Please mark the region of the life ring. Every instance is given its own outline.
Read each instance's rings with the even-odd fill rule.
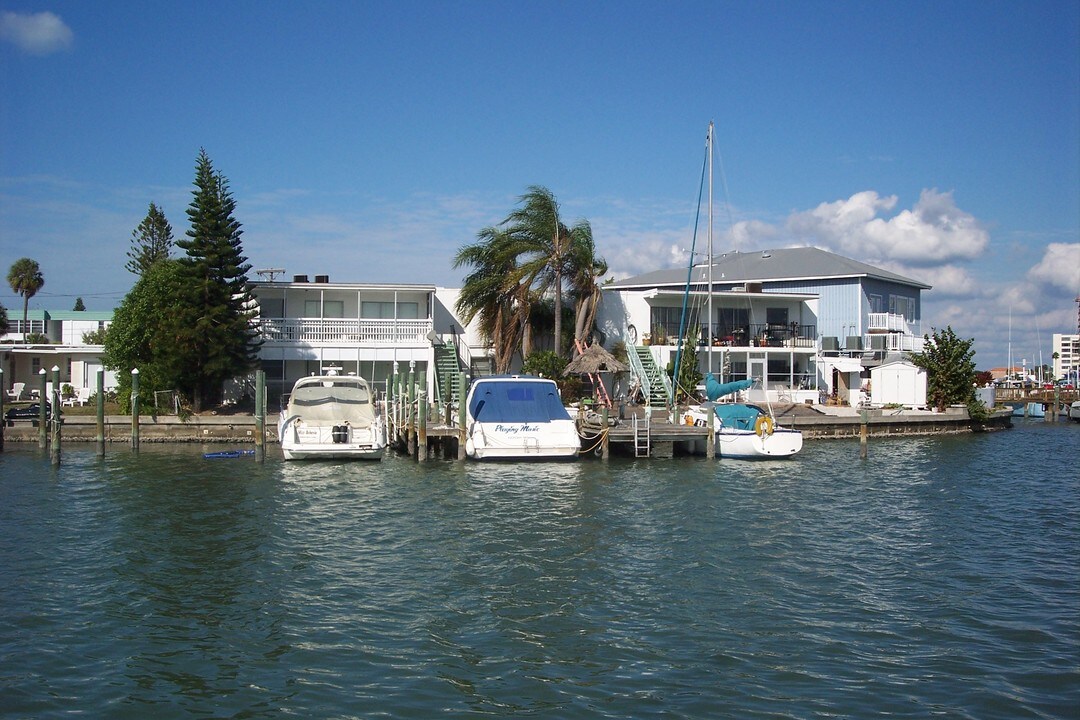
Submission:
[[[771,418],[762,414],[757,419],[755,423],[755,432],[759,437],[763,437],[773,434],[774,424]]]

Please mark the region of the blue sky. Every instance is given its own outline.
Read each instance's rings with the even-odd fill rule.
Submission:
[[[731,209],[716,216],[717,251],[815,245],[934,285],[924,296],[923,330],[950,325],[962,337],[974,337],[979,368],[1005,364],[1010,328],[1014,359],[1050,363],[1051,334],[1075,332],[1080,291],[1080,2],[1056,2],[307,2],[0,2],[0,266],[26,255],[39,260],[47,282],[31,307],[68,310],[80,295],[91,310],[114,307],[135,281],[123,268],[132,233],[153,201],[164,209],[178,237],[184,234],[197,153],[203,147],[232,185],[250,264],[351,282],[415,282],[459,286],[463,273],[450,267],[455,251],[507,215],[530,184],[554,191],[568,220],[588,219],[616,278],[687,263],[707,124],[714,120],[727,190],[716,197]],[[11,311],[22,306],[5,283],[0,300]]]

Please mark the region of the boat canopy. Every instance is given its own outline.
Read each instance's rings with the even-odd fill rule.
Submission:
[[[707,373],[705,379],[705,387],[707,399],[713,402],[720,397],[734,393],[751,387],[755,381],[751,379],[724,383],[719,383],[711,373]]]
[[[724,427],[746,430],[754,430],[756,421],[763,412],[757,406],[739,403],[721,404],[714,406],[714,411]]]
[[[522,380],[512,378],[479,380],[470,400],[469,414],[477,422],[532,423],[571,419],[560,398],[557,387],[553,381]]]

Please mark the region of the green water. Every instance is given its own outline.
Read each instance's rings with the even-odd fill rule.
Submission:
[[[100,461],[89,446],[69,445],[58,470],[33,448],[9,444],[0,458],[0,717],[256,718],[271,717],[815,718],[820,717],[1076,718],[1080,704],[1080,423],[1020,423],[1011,431],[986,435],[871,442],[869,462],[860,461],[857,441],[811,441],[796,460],[758,463],[693,459],[536,464],[416,463],[389,455],[382,463],[282,463],[272,447],[269,460],[204,460],[198,447],[144,446],[138,455],[116,446]]]

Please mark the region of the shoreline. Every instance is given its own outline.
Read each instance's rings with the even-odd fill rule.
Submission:
[[[948,408],[945,413],[917,410],[867,409],[866,427],[869,438],[907,437],[1003,430],[1013,426],[1010,410],[996,410],[984,426],[973,427],[965,408]],[[142,416],[139,425],[140,443],[255,444],[256,420],[250,415],[178,417],[174,415]],[[806,440],[859,438],[862,425],[862,411],[858,408],[814,405],[810,406],[791,406],[775,413],[778,424],[803,431]],[[97,442],[97,419],[91,415],[74,415],[63,418],[62,442]],[[109,415],[104,417],[105,443],[129,443],[131,438],[132,417],[124,415]],[[5,423],[3,438],[7,443],[37,443],[40,432],[36,421]],[[267,417],[264,443],[278,445],[276,418]],[[655,424],[669,424],[667,418],[655,411],[651,417]],[[626,407],[628,423],[630,414],[644,415],[644,407]]]

